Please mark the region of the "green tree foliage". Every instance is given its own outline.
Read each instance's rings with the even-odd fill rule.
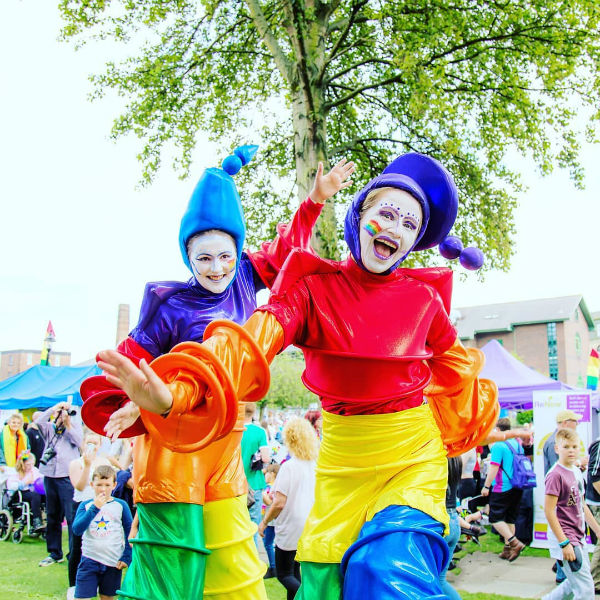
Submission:
[[[533,410],[522,410],[517,413],[516,418],[518,425],[524,425],[528,423],[533,423]]]
[[[600,4],[595,0],[331,0],[59,0],[65,24],[62,37],[80,40],[112,38],[133,47],[131,58],[119,64],[109,63],[105,72],[94,77],[96,97],[112,87],[127,100],[124,113],[114,121],[113,136],[133,133],[141,139],[144,176],[148,182],[160,165],[162,146],[171,141],[178,150],[177,166],[185,176],[199,129],[230,150],[234,142],[260,142],[261,156],[241,178],[247,180],[246,209],[253,243],[272,234],[275,222],[287,218],[296,203],[294,196],[305,197],[319,160],[331,164],[344,155],[357,162],[359,185],[378,173],[391,157],[407,150],[423,151],[441,160],[456,177],[462,195],[455,232],[470,244],[477,244],[487,253],[487,268],[507,269],[511,252],[512,214],[522,182],[506,163],[506,152],[515,151],[534,160],[541,173],[549,173],[556,165],[569,169],[577,185],[583,181],[578,155],[582,140],[595,141],[600,102]],[[339,229],[332,204],[327,206],[315,241],[323,255],[335,257],[339,250]],[[432,253],[420,253],[412,260],[429,261]]]
[[[301,375],[305,367],[304,359],[300,351],[292,350],[276,356],[270,368],[271,374],[271,382],[269,390],[266,396],[259,404],[261,411],[264,406],[274,406],[279,408],[294,407],[308,408],[309,404],[318,402],[318,397],[307,390],[302,383]]]

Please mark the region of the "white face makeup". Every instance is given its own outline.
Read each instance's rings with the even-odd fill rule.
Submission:
[[[205,289],[213,293],[222,293],[234,278],[236,269],[237,256],[235,242],[231,236],[225,232],[214,230],[194,236],[188,244],[188,255],[191,267],[197,282]]]
[[[393,188],[382,189],[375,200],[373,205],[365,210],[362,214],[360,222],[360,236],[361,258],[364,268],[373,273],[382,273],[388,270],[410,250],[417,239],[422,223],[422,210],[418,201],[406,191]]]

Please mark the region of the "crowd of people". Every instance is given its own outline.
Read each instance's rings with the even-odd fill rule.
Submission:
[[[14,534],[44,538],[48,555],[38,563],[41,568],[68,561],[67,600],[94,598],[99,592],[102,599],[114,598],[121,582],[122,569],[129,563],[131,552],[128,540],[134,509],[132,501],[131,444],[127,441],[114,443],[84,428],[70,405],[60,403],[42,412],[34,412],[31,422],[25,423],[22,414],[17,412],[9,417],[0,437],[0,472],[2,484],[2,508],[6,510],[15,524]],[[65,523],[68,534],[68,550],[63,549],[63,527]],[[11,527],[10,522],[2,522],[2,528]]]
[[[30,506],[32,536],[44,532],[48,556],[39,562],[41,567],[63,562],[62,531],[65,522],[69,537],[67,598],[93,598],[98,592],[103,600],[114,597],[121,583],[121,574],[132,558],[129,540],[137,535],[131,489],[132,443],[126,440],[114,443],[89,430],[84,431],[68,405],[60,404],[36,414],[27,425],[19,412],[8,418],[0,437],[0,463],[5,489],[4,505],[16,497]],[[311,409],[302,416],[268,410],[259,422],[255,403],[246,405],[241,450],[244,471],[248,484],[248,511],[257,528],[255,544],[264,548],[269,566],[264,578],[276,577],[286,590],[288,600],[294,599],[301,582],[300,565],[295,559],[298,542],[315,499],[315,470],[321,435],[321,411]],[[533,430],[528,426],[512,429],[510,419],[500,418],[486,443],[448,461],[448,485],[445,503],[451,523],[446,537],[451,557],[462,534],[475,539],[487,533],[486,524],[505,541],[500,557],[512,563],[531,540],[533,520],[531,488],[517,481],[518,457],[533,458]],[[545,508],[550,530],[550,555],[554,557],[557,587],[544,599],[589,598],[592,588],[598,589],[600,581],[600,544],[590,562],[585,547],[585,523],[596,536],[600,536],[600,439],[591,444],[588,455],[582,455],[576,429],[580,416],[566,409],[557,414],[557,429],[544,444]],[[448,567],[440,574],[440,586],[450,600],[461,598],[446,579]]]
[[[0,436],[0,470],[4,489],[2,504],[12,511],[26,502],[32,515],[29,532],[34,537],[44,535],[48,555],[38,563],[43,568],[68,560],[67,600],[100,597],[104,600],[114,598],[121,583],[122,571],[131,561],[130,539],[137,535],[136,509],[132,493],[132,443],[127,440],[113,442],[84,427],[69,405],[60,403],[42,412],[35,412],[28,424],[18,411],[8,418]],[[248,510],[258,529],[254,542],[259,546],[260,533],[270,563],[265,578],[277,577],[292,599],[300,583],[299,565],[294,559],[297,543],[314,499],[315,467],[320,435],[319,424],[320,411],[308,411],[306,419],[290,413],[269,413],[260,425],[256,422],[256,406],[248,403],[242,445],[243,462],[249,489]],[[63,549],[63,528],[66,524],[69,550]]]
[[[320,411],[313,410],[306,413],[304,418],[297,416],[282,418],[272,413],[259,424],[253,422],[256,412],[254,404],[247,404],[245,408],[246,422],[241,444],[244,469],[249,486],[248,507],[251,519],[258,527],[257,534],[262,538],[269,565],[264,578],[276,577],[287,591],[288,600],[293,599],[301,583],[300,566],[295,559],[298,542],[308,515],[314,503],[316,461],[319,447],[320,433],[319,425]],[[254,537],[259,549],[258,537]]]

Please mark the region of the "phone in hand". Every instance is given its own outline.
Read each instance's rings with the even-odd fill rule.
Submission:
[[[572,572],[577,572],[581,569],[583,560],[582,551],[581,547],[577,546],[572,546],[576,557],[574,561],[568,561],[569,566]]]

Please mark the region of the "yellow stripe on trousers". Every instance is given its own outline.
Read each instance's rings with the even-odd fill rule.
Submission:
[[[207,557],[204,596],[205,600],[267,600],[263,579],[267,565],[260,560],[253,537],[257,526],[250,521],[245,495],[239,497],[205,503],[204,507],[205,545],[212,553]]]
[[[384,508],[391,505],[407,505],[424,512],[448,527],[448,516],[445,506],[445,495],[447,484],[447,460],[441,437],[428,405],[390,414],[343,416],[323,412],[323,439],[317,464],[315,502],[299,542],[296,560],[323,563],[339,563],[348,547],[356,540],[363,524]]]

